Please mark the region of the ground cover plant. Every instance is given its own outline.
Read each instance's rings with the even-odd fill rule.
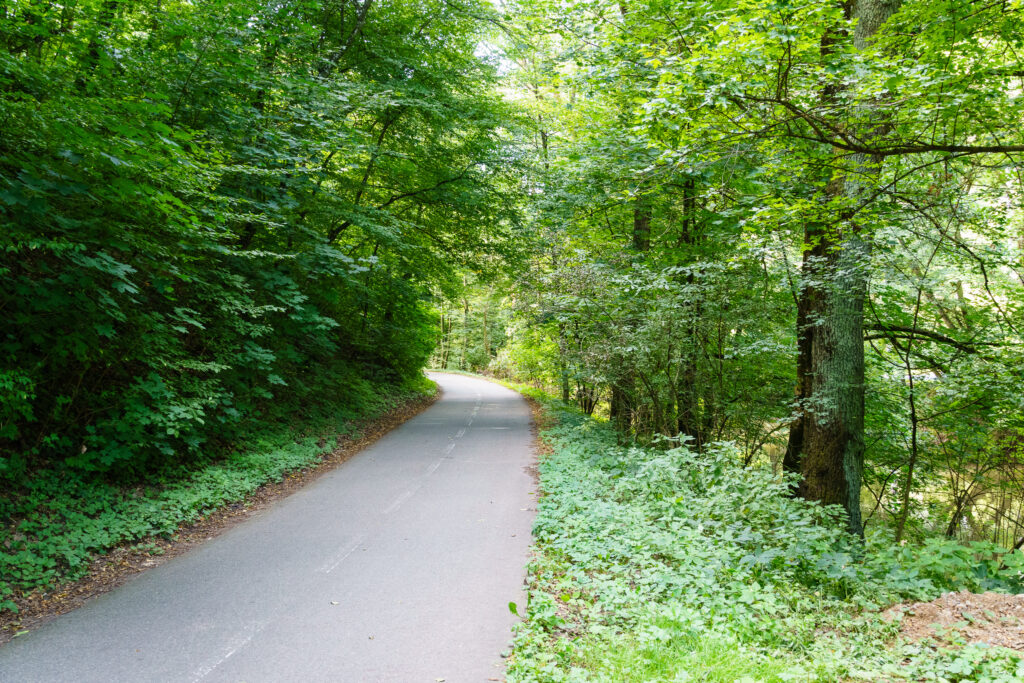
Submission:
[[[1024,677],[1024,659],[1012,650],[975,644],[950,648],[935,641],[903,642],[898,637],[898,622],[882,618],[884,608],[904,600],[928,600],[951,590],[1020,592],[1024,586],[1024,555],[985,542],[964,546],[947,539],[934,539],[919,549],[897,545],[885,534],[869,535],[865,543],[845,531],[840,507],[826,508],[789,495],[792,480],[773,474],[770,468],[745,467],[733,444],[713,445],[699,454],[685,447],[651,448],[621,445],[610,425],[570,409],[536,391],[529,391],[554,421],[540,434],[550,451],[540,461],[541,495],[535,527],[536,551],[529,568],[528,604],[509,606],[524,617],[511,654],[510,681],[818,681],[856,680],[1017,681]]]
[[[399,405],[433,393],[437,387],[425,379],[396,386],[355,386],[350,394],[312,409],[301,421],[262,425],[227,452],[213,453],[202,461],[147,473],[143,476],[119,481],[62,465],[40,471],[0,499],[0,550],[0,610],[17,610],[13,595],[46,589],[82,577],[95,557],[123,544],[142,543],[153,537],[171,538],[178,529],[232,502],[241,501],[265,483],[279,480],[289,472],[313,465],[336,446],[338,438],[352,435],[366,422]]]

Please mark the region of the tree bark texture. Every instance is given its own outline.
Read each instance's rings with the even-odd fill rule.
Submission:
[[[792,426],[783,468],[792,471],[798,467],[803,477],[797,493],[807,499],[842,506],[847,512],[850,532],[863,534],[860,504],[864,451],[864,368],[863,313],[871,254],[871,240],[853,216],[818,231],[817,226],[807,228],[809,249],[804,255],[805,281],[798,305],[798,356],[797,389],[801,413]],[[877,161],[859,153],[840,160],[841,164],[825,192],[825,199],[849,208],[863,196],[866,183],[877,174]],[[882,24],[898,9],[901,0],[857,0],[846,7],[857,22],[852,40],[857,51],[866,49]]]

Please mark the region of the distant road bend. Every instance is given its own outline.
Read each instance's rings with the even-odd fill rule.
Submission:
[[[533,460],[529,408],[516,393],[485,381],[457,375],[437,374],[444,395],[436,404],[309,486],[191,552],[139,576],[122,587],[0,648],[0,680],[4,683],[57,682],[327,682],[462,683],[503,679],[500,654],[510,641],[509,601],[520,602],[534,504],[534,483],[527,469]]]

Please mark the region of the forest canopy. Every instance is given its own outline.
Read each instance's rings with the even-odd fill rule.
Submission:
[[[401,383],[418,374],[432,348],[432,314],[424,298],[458,282],[456,269],[509,256],[517,222],[507,179],[516,162],[505,130],[517,117],[496,92],[496,68],[475,54],[496,13],[485,3],[336,1],[271,3],[86,0],[71,5],[47,2],[0,2],[0,222],[3,330],[0,339],[0,477],[13,477],[55,462],[86,470],[133,472],[188,458],[265,421],[295,414],[324,401],[355,401],[361,386]]]

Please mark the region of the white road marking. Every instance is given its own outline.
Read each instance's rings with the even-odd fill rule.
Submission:
[[[348,556],[352,554],[365,539],[366,535],[360,534],[350,542],[341,548],[342,549],[328,560],[318,571],[325,574],[329,573],[338,567]]]
[[[395,511],[419,489],[419,485],[402,494],[383,511],[385,515],[389,514]]]
[[[198,683],[250,642],[267,625],[263,623],[252,623],[239,633],[235,635],[229,643],[228,647],[224,654],[214,663],[203,667],[193,673],[192,683]]]

